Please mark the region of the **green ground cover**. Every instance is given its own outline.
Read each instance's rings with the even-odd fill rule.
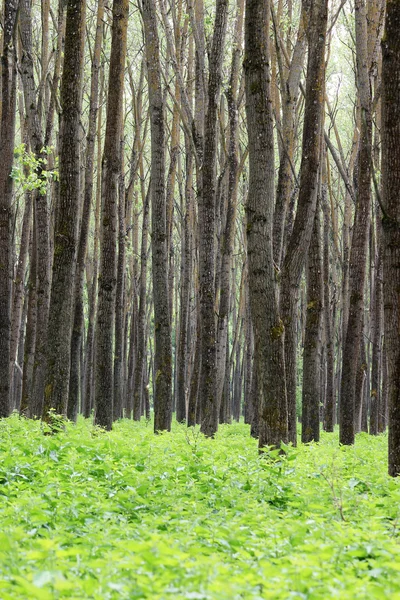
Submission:
[[[22,420],[15,416],[0,422],[0,600],[77,598],[82,599],[190,599],[195,600],[289,598],[322,599],[400,598],[400,482],[386,476],[386,437],[373,438],[360,434],[353,448],[339,448],[336,434],[323,434],[321,443],[288,450],[287,458],[272,457],[258,458],[256,442],[249,437],[246,425],[222,426],[216,440],[208,440],[183,426],[175,425],[173,433],[154,436],[150,425],[121,421],[111,433],[98,432],[84,419],[54,436],[44,436],[39,423]]]

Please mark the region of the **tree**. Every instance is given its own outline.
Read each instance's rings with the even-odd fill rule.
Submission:
[[[357,0],[355,4],[355,24],[357,68],[357,81],[361,112],[361,126],[357,165],[357,189],[356,206],[350,256],[349,281],[349,313],[346,331],[346,336],[343,344],[342,373],[339,417],[340,431],[340,444],[353,444],[355,432],[355,387],[362,332],[362,313],[364,309],[364,291],[366,267],[367,247],[369,235],[371,200],[372,132],[371,98],[368,63],[368,49],[367,45],[368,37],[366,5],[363,0]]]
[[[72,421],[76,419],[80,394],[79,366],[84,322],[84,284],[85,264],[87,252],[90,219],[93,190],[94,160],[96,131],[98,108],[100,61],[103,38],[103,32],[104,4],[103,0],[98,0],[95,39],[93,53],[89,105],[89,120],[86,141],[85,168],[85,176],[82,213],[78,248],[76,260],[76,267],[74,291],[74,316],[71,341],[71,374],[68,407],[68,416]]]
[[[228,10],[228,0],[216,0],[216,11],[210,59],[207,95],[207,106],[204,122],[204,143],[201,153],[202,160],[201,169],[201,175],[198,179],[198,233],[200,242],[199,251],[200,307],[201,329],[201,363],[199,393],[199,400],[201,407],[201,431],[208,436],[213,436],[218,429],[219,406],[217,394],[217,372],[216,347],[217,339],[215,309],[215,268],[216,203],[215,190],[216,186],[215,167],[217,144],[217,119],[218,103],[221,85],[222,69]]]
[[[259,446],[271,445],[278,447],[288,439],[288,429],[285,378],[283,335],[284,328],[279,316],[278,305],[276,276],[273,259],[273,241],[272,237],[274,202],[274,160],[273,121],[271,108],[270,57],[268,36],[270,17],[270,2],[262,0],[247,0],[246,5],[245,32],[245,51],[244,70],[245,74],[247,127],[249,143],[249,188],[246,208],[250,301],[255,343],[255,362],[259,389],[262,400],[259,414],[260,424]]]
[[[7,417],[10,409],[10,342],[11,338],[12,256],[12,227],[13,215],[12,198],[13,182],[11,176],[11,172],[13,161],[16,109],[16,67],[15,30],[18,11],[18,0],[5,0],[4,11],[4,25],[3,48],[1,59],[1,90],[2,96],[0,130],[0,154],[1,158],[0,173],[0,417]]]
[[[60,126],[60,149],[59,194],[55,219],[54,236],[54,251],[47,342],[47,367],[45,393],[43,408],[43,418],[47,420],[49,416],[49,410],[53,409],[58,414],[66,415],[68,400],[70,365],[70,349],[72,329],[72,314],[76,251],[78,238],[78,220],[80,201],[80,123],[81,113],[86,4],[85,0],[69,0],[67,5],[66,32],[63,73],[61,83],[60,101],[62,112]]]
[[[305,16],[307,20],[306,32],[309,50],[308,55],[302,146],[298,202],[295,220],[283,263],[280,299],[280,307],[285,330],[285,366],[288,409],[289,439],[295,446],[297,442],[296,429],[296,361],[297,339],[296,322],[299,286],[311,238],[317,199],[319,166],[321,158],[321,146],[325,69],[325,54],[327,19],[327,0],[318,0],[310,5],[305,5]]]
[[[400,151],[398,142],[400,137],[400,4],[392,0],[387,1],[385,31],[382,43],[382,197],[384,210],[383,217],[384,268],[385,344],[388,363],[389,438],[389,475],[400,476],[400,347],[399,343],[400,301],[400,204],[398,200],[400,185]]]
[[[100,257],[98,303],[95,343],[95,423],[108,430],[112,428],[113,419],[114,363],[113,359],[114,343],[114,326],[117,274],[117,247],[119,179],[121,171],[121,138],[123,119],[124,74],[127,43],[128,0],[113,0],[112,35],[110,61],[110,71],[113,75],[109,79],[105,139],[102,163],[102,197]]]
[[[312,238],[309,250],[306,272],[307,278],[306,322],[305,329],[303,360],[302,414],[302,442],[319,441],[320,431],[321,377],[321,344],[323,305],[322,253],[320,206],[320,199],[316,208]]]
[[[150,184],[151,188],[152,266],[154,310],[155,346],[155,389],[154,406],[155,418],[154,427],[155,431],[170,429],[172,417],[172,365],[171,342],[171,320],[169,304],[168,281],[168,271],[166,205],[165,174],[165,138],[164,105],[161,83],[161,71],[158,35],[156,17],[156,9],[154,0],[143,0],[142,7],[145,37],[150,118],[151,126],[151,167]]]

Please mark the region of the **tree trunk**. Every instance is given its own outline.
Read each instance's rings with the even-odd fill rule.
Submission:
[[[366,8],[364,0],[356,0],[355,8],[356,52],[357,60],[357,79],[361,110],[361,126],[357,170],[357,192],[352,241],[350,254],[349,277],[349,314],[345,337],[343,341],[342,371],[339,418],[340,430],[340,444],[354,444],[355,425],[355,386],[362,332],[362,313],[364,309],[364,292],[366,268],[366,260],[369,234],[371,195],[371,150],[372,134],[371,101],[369,78],[367,44],[367,25]]]
[[[13,206],[12,202],[13,184],[11,173],[13,163],[16,111],[16,68],[15,29],[18,10],[18,0],[5,0],[4,9],[3,47],[1,59],[1,84],[0,163],[0,417],[7,417],[10,410],[10,356],[11,322],[12,277],[12,238]]]
[[[139,303],[137,329],[137,343],[133,395],[133,419],[140,422],[141,415],[142,393],[144,377],[144,372],[146,369],[146,357],[145,353],[146,345],[145,333],[146,325],[146,308],[147,304],[146,295],[147,286],[146,285],[147,275],[148,231],[148,227],[149,205],[149,191],[146,195],[143,210],[141,253],[139,288]]]
[[[176,418],[178,422],[182,422],[186,420],[187,374],[188,346],[189,308],[191,280],[191,270],[193,266],[193,258],[191,228],[193,227],[193,157],[188,141],[186,147],[186,154],[185,213],[182,224],[182,245],[181,268],[180,303],[180,319],[177,366]]]
[[[155,350],[155,380],[154,411],[155,415],[154,428],[156,432],[162,430],[170,430],[172,417],[172,374],[171,325],[169,306],[166,207],[165,172],[165,137],[164,104],[161,83],[161,70],[158,33],[156,17],[157,13],[154,0],[143,0],[143,18],[144,24],[151,127],[151,184],[152,228],[152,265],[154,308]]]
[[[280,447],[281,442],[288,442],[287,404],[284,373],[285,373],[283,339],[284,329],[278,313],[277,288],[273,257],[272,235],[274,204],[274,155],[273,122],[271,106],[269,35],[270,9],[269,0],[246,0],[245,52],[244,70],[245,74],[247,127],[249,142],[249,186],[246,210],[247,222],[247,236],[250,300],[255,342],[255,361],[259,391],[261,395],[259,443],[260,448],[269,445]]]
[[[113,399],[114,383],[113,374],[114,328],[117,274],[118,189],[121,166],[121,148],[120,143],[123,124],[123,108],[124,76],[127,42],[128,0],[113,0],[112,39],[111,43],[110,72],[112,76],[109,80],[105,140],[102,164],[102,198],[101,243],[99,279],[98,307],[95,344],[95,423],[108,430],[112,429],[113,415]]]
[[[306,31],[309,46],[306,85],[301,165],[300,170],[300,188],[296,216],[283,265],[280,300],[282,317],[285,330],[285,362],[288,411],[289,441],[296,445],[297,441],[296,428],[296,375],[297,339],[296,335],[298,292],[311,237],[317,198],[318,172],[321,156],[321,139],[324,101],[325,53],[327,18],[327,0],[318,0],[312,4],[307,16],[308,24]]]
[[[321,334],[323,310],[322,250],[320,215],[320,203],[317,201],[312,238],[309,250],[307,269],[307,306],[303,362],[302,412],[302,442],[307,443],[313,441],[318,442],[320,437],[320,415],[321,393],[320,379],[321,363]]]
[[[219,408],[222,403],[222,396],[225,380],[226,355],[229,354],[229,339],[228,330],[229,312],[231,301],[231,267],[236,223],[239,161],[238,126],[239,116],[238,93],[240,58],[242,44],[244,9],[244,0],[239,0],[238,4],[233,45],[231,71],[229,85],[226,95],[228,107],[229,123],[228,172],[228,182],[226,220],[225,228],[222,234],[221,248],[220,289],[220,299],[218,313],[216,362],[217,360],[217,399]]]
[[[54,234],[54,252],[46,353],[47,357],[47,369],[43,408],[43,418],[48,420],[51,408],[58,414],[66,415],[68,400],[70,368],[70,349],[72,329],[73,292],[74,284],[76,252],[78,237],[78,221],[80,201],[80,127],[85,33],[85,13],[86,3],[82,0],[69,0],[67,6],[66,35],[64,54],[64,64],[61,84],[60,101],[62,112],[60,127],[60,152],[59,193],[56,210]]]
[[[215,20],[210,59],[207,97],[208,101],[204,125],[204,142],[200,183],[198,191],[198,221],[200,245],[199,250],[200,305],[201,321],[201,364],[199,394],[199,402],[201,406],[201,432],[208,436],[213,436],[218,428],[219,407],[217,393],[216,332],[215,297],[215,260],[216,212],[215,192],[216,188],[215,165],[217,154],[217,113],[222,76],[222,69],[228,12],[228,0],[217,0]]]
[[[119,181],[118,206],[118,248],[117,271],[116,299],[115,316],[115,341],[114,364],[114,395],[113,416],[114,420],[121,419],[123,412],[123,389],[125,376],[124,371],[125,360],[123,343],[124,335],[125,293],[126,284],[125,280],[126,256],[125,240],[126,234],[126,213],[125,180],[123,172],[124,166],[124,140],[122,135],[120,154],[121,152],[121,163]]]
[[[324,417],[324,429],[328,432],[334,432],[336,406],[334,376],[334,321],[332,317],[331,291],[330,280],[330,263],[329,240],[329,210],[327,200],[327,188],[326,183],[323,178],[322,185],[322,203],[324,219],[323,240],[323,269],[324,291],[324,320],[325,334],[326,356],[326,395]]]
[[[388,366],[389,441],[389,475],[394,476],[400,475],[400,346],[399,341],[400,303],[400,206],[398,199],[400,184],[400,150],[399,146],[400,132],[400,4],[396,2],[387,2],[385,32],[382,42],[383,59],[382,64],[382,181],[383,203],[385,212],[383,218],[384,268],[385,344]]]
[[[89,107],[89,116],[88,131],[86,139],[85,178],[83,204],[78,251],[77,255],[74,294],[74,318],[71,342],[71,367],[68,409],[68,418],[75,421],[78,411],[79,391],[79,363],[82,344],[82,336],[84,324],[84,276],[88,242],[91,208],[93,192],[94,161],[99,91],[99,82],[100,62],[103,34],[104,0],[98,0],[96,31],[93,53]]]

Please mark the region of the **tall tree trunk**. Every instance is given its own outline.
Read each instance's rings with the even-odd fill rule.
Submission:
[[[32,194],[30,190],[25,193],[25,206],[21,229],[21,235],[19,256],[16,270],[14,280],[12,303],[11,339],[10,348],[10,375],[12,383],[15,364],[16,363],[20,337],[24,332],[24,323],[22,319],[23,307],[25,299],[25,277],[28,255],[29,245],[32,229],[31,225],[32,221]]]
[[[43,147],[50,142],[52,132],[54,109],[52,103],[47,115],[46,134],[44,138],[40,116],[42,111],[41,103],[43,98],[36,94],[36,87],[34,77],[32,17],[32,9],[31,0],[22,0],[20,10],[20,25],[22,50],[21,63],[21,75],[23,86],[25,105],[31,148],[38,161],[45,161],[43,166],[40,162],[37,172],[38,177],[43,179],[44,190],[36,190],[34,194],[34,205],[36,233],[37,259],[37,315],[35,345],[35,356],[33,366],[33,383],[29,411],[30,416],[38,416],[42,413],[46,374],[46,360],[48,336],[48,325],[50,298],[51,272],[50,241],[50,220],[49,201],[45,176],[46,163],[48,158]],[[53,84],[57,86],[59,78],[59,71],[61,67],[62,42],[58,41],[56,53]],[[64,24],[64,6],[60,3],[57,35],[61,38]],[[42,51],[46,54],[44,46]]]
[[[282,87],[282,129],[281,134],[277,139],[281,141],[282,149],[279,166],[274,215],[273,241],[274,245],[274,262],[280,267],[284,250],[284,231],[287,213],[294,186],[294,175],[293,171],[296,127],[296,109],[300,87],[300,81],[307,47],[304,25],[304,15],[301,15],[297,39],[290,64],[289,72],[285,83]],[[279,36],[279,32],[275,29],[275,35]],[[278,45],[280,40],[276,40]]]
[[[399,146],[400,132],[400,3],[389,0],[387,6],[385,32],[382,42],[383,59],[382,64],[382,186],[384,210],[383,225],[384,260],[384,307],[385,344],[388,366],[389,441],[389,475],[394,476],[400,475],[400,346],[399,342],[400,304],[400,206],[398,198],[400,186],[400,150]]]
[[[105,141],[102,163],[102,207],[98,307],[95,343],[95,423],[109,430],[112,428],[113,414],[113,395],[114,387],[113,372],[114,328],[117,270],[118,188],[121,166],[121,149],[120,145],[123,123],[123,108],[124,76],[127,41],[128,10],[129,6],[128,0],[113,0],[113,11],[110,71],[113,75],[109,79]]]
[[[296,331],[297,319],[298,291],[312,232],[317,195],[318,181],[318,172],[321,154],[321,141],[324,100],[325,54],[327,19],[327,0],[317,0],[306,10],[308,22],[306,29],[309,50],[308,56],[301,166],[300,171],[300,188],[296,216],[283,265],[280,300],[282,317],[285,329],[285,359],[288,412],[289,439],[295,446],[297,442],[296,429],[296,374],[297,340]]]
[[[334,376],[334,321],[332,317],[331,291],[330,280],[330,272],[329,231],[329,211],[327,197],[327,186],[323,176],[322,185],[322,204],[324,220],[323,237],[323,271],[324,293],[324,324],[326,352],[326,395],[324,417],[324,429],[328,432],[334,432],[336,406]]]
[[[380,239],[382,235],[378,234],[377,238],[378,253],[375,274],[374,288],[372,300],[372,309],[374,313],[374,326],[372,334],[372,356],[371,379],[371,390],[370,394],[371,398],[370,407],[370,433],[376,436],[379,432],[379,411],[381,403],[380,377],[381,363],[382,330],[383,328],[382,318],[383,284],[383,250]],[[380,226],[377,222],[377,231]]]
[[[177,383],[176,406],[176,418],[178,422],[183,422],[186,418],[187,375],[188,371],[187,365],[188,343],[189,311],[191,276],[191,270],[193,266],[192,237],[190,232],[193,225],[193,156],[188,141],[186,147],[185,213],[182,224],[182,245],[181,268],[180,305],[180,320],[177,365]]]
[[[68,408],[68,418],[72,420],[76,419],[78,409],[79,393],[79,363],[82,344],[82,336],[84,324],[84,276],[88,242],[93,186],[95,145],[98,107],[100,62],[103,37],[104,0],[98,0],[96,30],[93,53],[89,105],[89,116],[88,131],[86,139],[85,176],[83,204],[78,251],[77,255],[74,294],[74,318],[71,342],[71,369]]]
[[[284,373],[285,373],[283,340],[284,328],[279,316],[276,277],[273,260],[273,242],[272,238],[274,203],[274,155],[273,122],[271,107],[269,33],[270,11],[270,2],[261,0],[246,0],[245,59],[244,63],[246,96],[246,110],[249,145],[249,186],[246,210],[247,220],[247,236],[250,300],[255,342],[255,361],[259,391],[261,395],[261,405],[259,413],[259,447],[270,445],[280,447],[281,442],[287,442],[288,436],[287,403]]]
[[[67,7],[66,34],[64,53],[64,64],[61,84],[60,101],[62,112],[60,127],[60,154],[59,193],[56,210],[54,234],[54,253],[47,339],[47,369],[43,408],[43,418],[48,420],[50,408],[58,414],[66,415],[67,411],[70,368],[70,350],[72,327],[72,311],[76,252],[78,237],[78,220],[80,201],[80,127],[85,31],[85,12],[86,4],[84,0],[69,0]]]
[[[239,115],[238,98],[239,72],[243,30],[244,6],[244,0],[239,0],[238,3],[233,45],[231,71],[229,85],[226,95],[227,99],[229,119],[228,177],[228,184],[226,218],[225,228],[222,234],[221,251],[220,286],[220,298],[218,314],[217,335],[217,352],[216,356],[217,366],[217,405],[221,407],[225,376],[226,356],[229,351],[229,339],[228,330],[229,312],[231,300],[231,266],[236,222],[239,160],[238,135],[238,121]]]
[[[36,337],[37,307],[36,281],[37,273],[36,229],[33,216],[33,223],[30,246],[30,266],[28,286],[28,301],[27,318],[25,334],[23,375],[21,403],[20,406],[20,413],[25,416],[30,412],[32,396],[33,373],[34,353]]]
[[[369,78],[367,43],[367,23],[366,8],[364,0],[356,0],[355,7],[356,53],[357,61],[357,79],[361,110],[361,126],[357,170],[357,192],[352,241],[350,254],[349,277],[349,314],[345,337],[343,341],[342,371],[339,418],[340,430],[340,444],[353,444],[355,431],[355,387],[362,332],[362,314],[364,306],[364,292],[366,268],[366,259],[369,235],[371,196],[371,165],[372,135],[371,98]]]
[[[0,417],[7,417],[10,409],[10,355],[11,321],[12,277],[12,234],[13,212],[12,198],[13,190],[13,181],[11,177],[15,131],[16,109],[16,66],[15,29],[18,10],[18,0],[5,0],[4,11],[3,48],[1,58],[1,84],[0,163]]]
[[[88,307],[88,321],[86,345],[85,372],[84,382],[85,387],[82,399],[82,413],[87,418],[89,417],[94,404],[94,353],[96,310],[96,302],[98,290],[98,278],[99,260],[98,255],[100,227],[101,199],[101,183],[102,179],[101,166],[101,159],[102,149],[101,145],[102,135],[102,105],[101,101],[103,97],[104,85],[104,67],[102,67],[100,77],[100,105],[98,114],[97,131],[97,171],[94,234],[94,241],[92,261],[93,261],[93,273],[92,284],[89,296]],[[85,187],[87,182],[85,179]]]
[[[320,379],[321,361],[321,335],[323,308],[322,252],[320,214],[320,202],[317,201],[312,238],[309,250],[307,269],[307,306],[303,362],[302,412],[302,442],[307,443],[313,441],[318,442],[320,435],[320,415],[321,393]]]
[[[155,415],[154,428],[156,432],[162,430],[170,430],[172,417],[172,372],[171,325],[169,308],[167,239],[165,173],[165,138],[164,105],[161,84],[161,70],[158,33],[156,18],[157,14],[154,0],[143,0],[143,18],[144,24],[150,111],[151,127],[151,184],[152,228],[152,265],[154,308],[155,350],[155,381],[154,410]]]
[[[146,309],[147,301],[146,297],[147,285],[147,266],[148,244],[148,222],[150,198],[149,199],[149,191],[146,195],[143,210],[142,234],[141,251],[139,288],[139,303],[137,329],[137,341],[136,358],[133,393],[133,416],[134,420],[139,421],[141,416],[142,393],[144,377],[144,372],[146,369],[146,353],[145,355],[146,345],[145,333],[146,327]]]
[[[124,369],[124,362],[125,362],[123,342],[124,327],[125,299],[126,276],[125,272],[126,264],[126,250],[125,246],[126,228],[126,205],[124,169],[124,142],[122,137],[121,146],[121,162],[119,182],[118,207],[118,248],[117,271],[115,322],[115,341],[114,364],[114,395],[113,416],[114,420],[121,418],[123,409],[123,389],[125,376]]]
[[[200,303],[201,325],[201,364],[199,394],[202,415],[201,432],[208,436],[213,436],[218,428],[219,407],[217,393],[216,333],[215,298],[215,263],[216,209],[215,192],[216,188],[215,165],[217,154],[217,114],[222,76],[222,69],[228,12],[228,0],[217,0],[215,20],[210,58],[208,87],[207,94],[207,107],[204,125],[204,143],[201,181],[198,191],[198,221],[200,245],[199,250]]]

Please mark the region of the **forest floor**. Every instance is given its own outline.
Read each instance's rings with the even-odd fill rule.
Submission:
[[[175,424],[172,434],[153,435],[151,424],[121,421],[110,434],[98,430],[82,419],[53,436],[44,436],[40,424],[13,416],[0,422],[0,600],[73,598],[78,599],[190,599],[194,600],[277,599],[364,599],[381,598],[400,599],[400,481],[386,476],[387,438],[359,434],[355,447],[339,448],[337,434],[323,434],[321,443],[289,449],[286,458],[268,454],[259,459],[256,441],[250,438],[247,425],[222,426],[215,440],[205,439],[197,432]]]

